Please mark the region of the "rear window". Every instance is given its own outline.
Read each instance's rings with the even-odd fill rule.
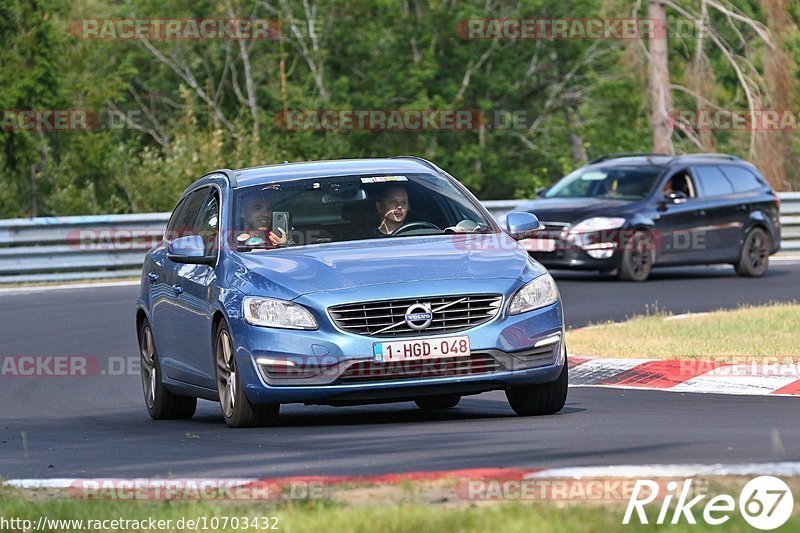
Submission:
[[[699,166],[695,168],[695,174],[701,184],[702,189],[705,196],[715,196],[733,193],[733,187],[721,170],[715,166]]]
[[[763,185],[755,174],[748,169],[743,167],[730,165],[721,165],[720,167],[724,174],[726,175],[733,186],[735,192],[742,192],[754,190],[759,188]]]

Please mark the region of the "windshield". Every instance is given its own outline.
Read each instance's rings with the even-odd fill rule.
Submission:
[[[657,167],[634,167],[630,168],[618,167],[610,168],[584,168],[576,170],[559,181],[545,194],[545,198],[568,198],[587,197],[629,200],[641,199],[647,196],[652,189],[661,173],[661,169]]]
[[[419,235],[440,235],[453,233],[494,232],[492,225],[463,193],[444,177],[427,174],[405,174],[401,175],[366,175],[308,179],[239,188],[234,191],[233,222],[236,248],[244,251],[255,249]]]

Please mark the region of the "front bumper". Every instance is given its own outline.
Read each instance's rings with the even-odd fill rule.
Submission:
[[[248,399],[255,404],[282,403],[331,403],[353,401],[397,401],[428,394],[469,394],[505,388],[511,385],[552,382],[557,378],[564,363],[563,318],[561,304],[557,302],[551,306],[514,316],[505,316],[503,311],[493,320],[468,330],[444,335],[432,335],[430,338],[469,335],[472,354],[468,357],[397,363],[387,365],[374,363],[373,342],[403,340],[396,338],[374,338],[342,332],[333,328],[310,331],[282,330],[252,326],[241,320],[229,324],[235,344],[239,371]]]
[[[530,252],[530,255],[537,261],[547,268],[560,269],[601,270],[612,270],[620,267],[622,253],[618,250],[614,250],[608,258],[597,258],[591,257],[585,250],[573,249],[563,249],[550,252]]]

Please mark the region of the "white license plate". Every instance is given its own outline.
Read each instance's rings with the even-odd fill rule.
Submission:
[[[456,336],[450,337],[420,339],[373,343],[374,360],[379,363],[386,362],[415,360],[436,359],[440,358],[466,356],[470,354],[470,341],[469,336]]]
[[[540,238],[532,238],[521,241],[525,249],[532,252],[553,252],[556,248],[556,242],[554,239]]]

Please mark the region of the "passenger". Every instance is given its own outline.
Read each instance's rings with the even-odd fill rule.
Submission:
[[[273,206],[271,201],[264,193],[254,193],[243,197],[241,213],[243,224],[242,233],[237,236],[238,244],[260,246],[264,244],[265,237],[273,247],[287,242],[287,236],[283,228],[276,228],[280,235],[272,231]]]

